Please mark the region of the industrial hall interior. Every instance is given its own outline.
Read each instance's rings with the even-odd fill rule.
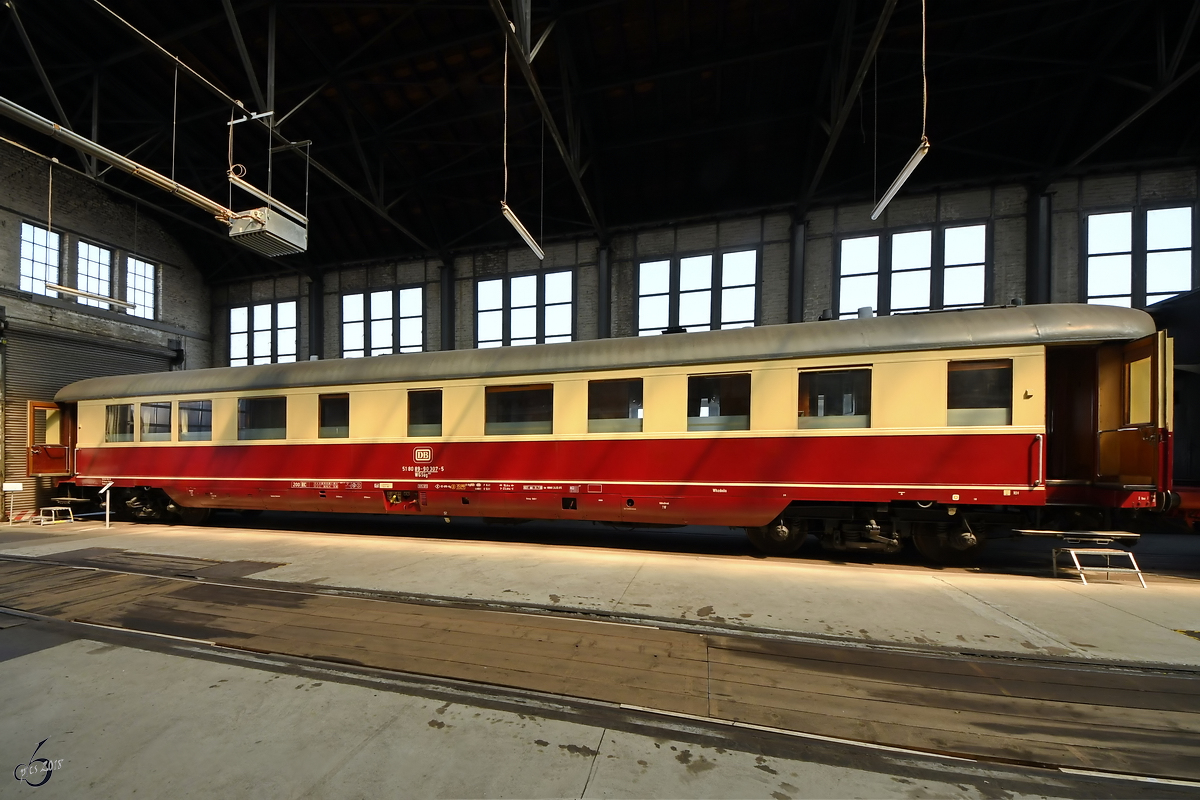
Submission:
[[[1200,0],[186,0],[6,0],[0,15],[0,747],[1,796],[356,797],[1190,797],[1200,788],[1200,186]]]

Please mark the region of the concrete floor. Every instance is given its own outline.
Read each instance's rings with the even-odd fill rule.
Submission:
[[[429,689],[341,674],[335,669],[297,667],[242,655],[211,656],[143,640],[137,647],[114,641],[111,633],[84,640],[44,623],[27,622],[0,630],[0,752],[14,767],[28,763],[34,748],[55,767],[44,786],[0,776],[0,796],[38,798],[192,797],[321,798],[445,797],[449,798],[550,797],[599,798],[860,798],[1187,797],[1197,787],[1110,779],[905,754],[743,731],[736,736],[653,720],[632,725],[583,709],[527,708],[441,687]],[[0,614],[0,626],[15,621]]]
[[[457,687],[228,652],[217,653],[177,642],[0,616],[0,753],[14,766],[27,764],[37,744],[57,768],[43,787],[0,777],[0,797],[372,797],[760,797],[781,800],[828,797],[1193,797],[1200,787],[1128,781],[928,757],[742,729],[706,729],[680,720]],[[47,557],[96,547],[228,561],[245,560],[283,564],[250,578],[610,612],[625,615],[901,645],[1106,661],[1200,665],[1200,640],[1179,631],[1200,631],[1200,536],[1146,537],[1136,551],[1150,571],[1145,591],[1127,576],[1083,587],[1076,578],[1050,578],[1047,542],[1000,543],[978,570],[933,569],[902,558],[836,562],[813,550],[788,558],[758,558],[741,537],[714,528],[650,534],[568,529],[547,525],[497,528],[468,523],[426,525],[398,534],[389,520],[263,515],[252,529],[234,515],[203,528],[86,521],[46,528],[0,527],[0,553]]]
[[[935,569],[901,558],[834,562],[819,552],[800,557],[760,558],[740,536],[715,529],[614,535],[605,531],[544,525],[497,528],[469,523],[426,525],[400,536],[390,519],[267,515],[257,520],[272,526],[307,525],[309,530],[250,528],[237,515],[227,515],[214,528],[117,523],[108,531],[95,521],[41,528],[31,526],[0,528],[0,553],[42,557],[94,546],[220,560],[250,560],[283,564],[250,577],[258,579],[567,608],[892,644],[1090,660],[1200,666],[1200,640],[1184,632],[1200,632],[1200,536],[1188,534],[1147,535],[1134,551],[1149,574],[1143,590],[1132,576],[1094,577],[1087,587],[1073,576],[1050,577],[1050,541],[997,541],[980,569]],[[366,533],[328,532],[330,525]]]

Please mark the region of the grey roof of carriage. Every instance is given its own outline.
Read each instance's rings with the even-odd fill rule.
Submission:
[[[763,326],[743,329],[647,337],[608,339],[493,349],[476,349],[155,373],[87,379],[65,386],[55,397],[58,402],[152,395],[198,394],[479,377],[483,378],[682,365],[700,365],[804,357],[993,346],[1131,340],[1154,333],[1156,327],[1150,315],[1140,310],[1079,304],[1050,304]]]

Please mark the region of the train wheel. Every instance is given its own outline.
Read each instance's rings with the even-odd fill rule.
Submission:
[[[912,540],[918,552],[925,558],[935,564],[953,566],[964,566],[974,562],[983,548],[985,540],[967,532],[967,536],[955,531],[939,533],[935,525],[930,523],[920,523],[913,526]]]
[[[204,525],[207,521],[211,513],[211,509],[205,508],[198,508],[180,507],[177,513],[183,523],[187,525],[198,526]]]
[[[765,526],[749,527],[745,529],[750,540],[756,548],[765,553],[775,555],[783,555],[792,553],[799,549],[805,540],[807,534],[800,526],[786,523],[781,517]]]

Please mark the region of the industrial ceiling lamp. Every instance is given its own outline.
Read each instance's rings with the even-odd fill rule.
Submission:
[[[545,255],[543,250],[515,214],[507,202],[508,180],[507,145],[508,117],[508,39],[506,35],[503,80],[503,101],[504,105],[503,122],[503,158],[504,176],[503,197],[500,204],[502,214],[509,222],[539,260],[544,260]],[[510,20],[510,25],[515,31],[515,26]]]
[[[923,93],[922,116],[922,132],[920,144],[878,203],[871,214],[871,219],[876,220],[883,212],[889,203],[902,187],[931,148],[926,133],[927,103],[926,47],[926,13],[925,0],[922,0],[922,87]]]

